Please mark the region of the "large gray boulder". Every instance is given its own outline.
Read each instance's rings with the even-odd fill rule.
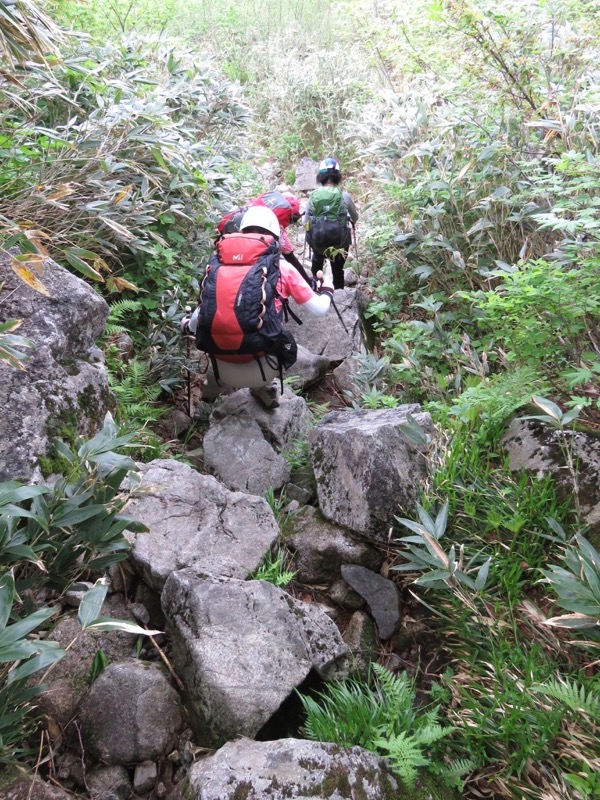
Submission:
[[[536,420],[513,419],[501,442],[509,455],[511,470],[529,470],[539,477],[549,474],[556,480],[565,497],[572,497],[575,488],[573,477],[567,466],[565,455],[565,447],[572,448],[574,462],[577,466],[577,482],[579,489],[579,499],[583,524],[590,526],[592,538],[600,543],[600,437],[578,431],[558,431]]]
[[[38,702],[47,717],[64,730],[74,717],[81,699],[89,686],[92,667],[97,653],[102,650],[108,663],[119,662],[129,657],[134,647],[136,635],[120,631],[82,631],[76,616],[62,616],[53,629],[49,638],[62,646],[66,651],[65,657],[55,664],[44,682],[48,688],[40,697]],[[102,608],[103,616],[134,622],[122,595],[114,594],[108,596]]]
[[[260,581],[201,579],[189,568],[172,574],[166,582],[162,597],[163,608],[169,624],[175,666],[186,687],[186,704],[198,744],[214,748],[240,735],[254,737],[273,716],[283,703],[314,669],[323,679],[345,674],[347,649],[334,622],[316,607],[300,602],[272,584]]]
[[[369,543],[359,539],[347,530],[322,518],[317,509],[309,506],[294,516],[294,533],[287,544],[294,553],[294,567],[299,581],[308,584],[328,582],[332,583],[339,578],[341,565],[346,563],[363,565],[378,570],[383,562],[384,556]]]
[[[183,724],[183,715],[180,697],[157,665],[131,659],[125,662],[109,665],[93,684],[82,702],[80,712],[81,731],[86,749],[91,755],[109,765],[135,764],[148,760],[153,760],[170,751]]]
[[[389,527],[395,524],[395,514],[411,512],[418,497],[420,483],[426,477],[427,469],[423,448],[413,443],[402,430],[409,413],[426,432],[432,432],[433,426],[430,415],[423,412],[419,405],[404,405],[393,409],[375,410],[342,410],[329,413],[309,433],[310,456],[315,475],[320,509],[325,517],[356,532],[383,543],[388,541]]]
[[[11,255],[0,252],[1,320],[16,319],[23,321],[17,332],[35,345],[23,371],[0,362],[0,481],[16,479],[26,481],[39,479],[43,473],[53,472],[52,458],[47,458],[40,470],[39,459],[50,454],[52,440],[57,436],[71,441],[78,435],[91,435],[100,428],[107,411],[114,406],[102,360],[102,354],[94,342],[103,332],[108,310],[106,302],[88,285],[49,259],[45,263],[41,279],[49,294],[49,298],[33,290],[19,279],[11,269]]]
[[[343,748],[337,745],[296,739],[283,739],[275,741],[257,742],[242,739],[227,744],[214,754],[194,764],[191,768],[187,779],[189,787],[186,797],[196,800],[237,800],[242,797],[248,800],[284,800],[288,798],[320,800],[408,800],[416,795],[404,790],[384,759],[359,747]]]
[[[296,395],[286,387],[280,399],[280,407],[273,410],[266,410],[246,389],[238,390],[227,397],[215,407],[211,416],[211,424],[235,417],[245,421],[249,419],[254,420],[262,432],[265,439],[279,452],[284,452],[289,448],[293,441],[300,438],[304,440],[308,431],[312,426],[312,415],[304,399]]]
[[[256,495],[264,495],[269,488],[277,490],[287,482],[290,476],[290,468],[286,461],[266,440],[257,422],[249,417],[230,417],[218,421],[211,425],[203,440],[203,458],[205,467],[210,471],[231,490]]]
[[[170,572],[187,567],[217,575],[245,578],[259,566],[267,552],[279,537],[279,529],[268,503],[262,498],[231,491],[211,476],[201,475],[190,467],[174,460],[157,460],[140,466],[142,482],[135,492],[127,510],[129,516],[144,523],[149,529],[148,533],[128,534],[133,546],[130,559],[147,584],[160,592]]]
[[[334,300],[345,325],[346,332],[333,307],[325,316],[317,317],[301,306],[297,306],[292,299],[289,304],[293,312],[301,319],[303,324],[299,326],[291,320],[285,325],[293,334],[298,344],[314,354],[325,356],[331,362],[340,362],[354,351],[358,351],[364,344],[361,316],[368,301],[364,294],[354,289],[342,289],[334,291]]]
[[[303,157],[298,163],[295,170],[296,174],[294,188],[297,191],[311,191],[317,186],[316,177],[319,167],[318,163],[309,157]]]

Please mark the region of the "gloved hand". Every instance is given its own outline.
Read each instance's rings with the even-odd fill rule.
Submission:
[[[316,276],[317,286],[316,290],[317,294],[327,294],[332,300],[334,290],[333,285],[326,280],[322,271],[319,271]]]
[[[179,324],[182,334],[186,335],[190,335],[189,326],[191,318],[191,312],[192,310],[190,305],[186,305],[185,310],[185,316],[181,319]]]

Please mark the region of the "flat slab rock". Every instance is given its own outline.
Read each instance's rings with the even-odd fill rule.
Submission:
[[[395,517],[402,511],[411,513],[418,496],[420,484],[427,474],[427,464],[422,447],[413,443],[402,430],[409,414],[428,434],[434,430],[430,415],[422,411],[419,405],[413,404],[385,410],[340,410],[326,415],[309,433],[309,453],[317,484],[319,507],[325,517],[356,532],[383,543],[387,543],[390,526],[395,525]]]
[[[157,460],[140,466],[142,481],[127,508],[128,516],[147,524],[149,533],[127,534],[133,545],[130,559],[147,584],[160,592],[168,576],[174,571],[191,566],[201,572],[230,577],[244,578],[257,569],[267,552],[279,537],[279,530],[271,509],[265,499],[238,492],[232,492],[211,476],[201,475],[189,466],[173,460]]]
[[[398,590],[393,582],[379,574],[359,565],[342,565],[341,571],[342,576],[355,592],[364,598],[377,625],[379,635],[382,640],[387,640],[394,634],[398,627],[400,621],[399,600]]]
[[[216,753],[191,766],[188,779],[190,791],[185,795],[192,800],[235,800],[242,797],[246,800],[286,800],[290,798],[320,800],[406,800],[413,797],[413,792],[405,793],[384,759],[359,747],[344,748],[331,744],[294,739],[260,742],[242,739],[227,744]]]
[[[239,735],[254,737],[313,669],[324,679],[345,676],[347,667],[346,658],[348,651],[335,624],[322,610],[297,600],[272,584],[261,581],[218,580],[214,578],[200,579],[190,568],[172,574],[166,582],[162,597],[162,603],[171,635],[173,662],[186,687],[185,699],[198,744],[216,748]]]

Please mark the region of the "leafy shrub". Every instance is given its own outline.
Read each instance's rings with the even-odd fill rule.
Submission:
[[[3,202],[3,232],[9,244],[18,242],[31,251],[55,256],[113,292],[132,287],[122,275],[123,269],[142,269],[145,262],[173,249],[173,260],[183,257],[197,265],[199,252],[209,244],[201,235],[210,231],[214,203],[228,203],[228,176],[222,171],[228,149],[223,140],[232,139],[249,115],[237,100],[235,88],[188,55],[187,64],[171,49],[132,38],[121,44],[81,47],[77,58],[67,59],[42,74],[32,74],[21,96],[28,102],[22,110],[12,102],[0,104],[0,145],[5,167],[0,192]],[[170,288],[161,280],[144,288],[154,292]]]
[[[125,530],[145,530],[144,526],[121,514],[127,501],[118,491],[124,478],[138,469],[133,462],[113,449],[128,446],[132,437],[121,435],[108,415],[102,430],[89,441],[78,440],[76,452],[61,442],[57,443],[68,471],[67,475],[57,479],[53,486],[26,486],[13,481],[0,484],[0,764],[10,764],[29,753],[27,738],[36,726],[35,698],[46,688],[32,679],[33,675],[49,668],[64,655],[63,649],[46,637],[46,625],[56,612],[52,607],[34,608],[35,591],[42,587],[52,589],[55,597],[68,590],[79,577],[88,577],[127,557],[130,546],[123,534]],[[130,622],[99,617],[108,588],[107,582],[101,579],[84,596],[77,614],[83,630],[123,630],[144,635],[146,631]]]
[[[556,371],[568,364],[577,364],[589,346],[588,336],[600,327],[600,299],[595,291],[600,273],[600,263],[595,260],[582,263],[578,268],[565,269],[558,264],[541,261],[531,261],[508,273],[494,290],[469,295],[478,311],[477,325],[494,337],[496,347],[501,346],[507,353],[507,360],[533,365],[544,364],[547,372]]]
[[[51,488],[44,486],[24,486],[12,481],[0,485],[0,568],[5,570],[17,567],[16,588],[47,586],[62,591],[85,573],[104,570],[109,566],[127,557],[130,547],[123,533],[126,529],[144,531],[144,527],[120,513],[125,505],[125,499],[119,496],[120,485],[127,475],[138,470],[135,463],[126,456],[117,454],[114,449],[130,445],[133,435],[120,436],[112,418],[108,414],[102,430],[87,442],[78,438],[74,451],[63,442],[57,441],[56,445],[68,473],[66,477],[60,477]]]

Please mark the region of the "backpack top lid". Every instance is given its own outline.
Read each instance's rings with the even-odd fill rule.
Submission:
[[[271,235],[255,232],[246,233],[239,232],[223,235],[216,244],[216,254],[219,264],[224,266],[245,267],[252,266],[265,255],[279,255],[279,245],[277,239]],[[273,265],[277,266],[277,259]]]
[[[276,216],[281,227],[285,228],[292,222],[296,222],[300,216],[300,202],[294,195],[273,190],[265,193],[254,199],[250,204],[252,206],[266,207],[272,210]]]

